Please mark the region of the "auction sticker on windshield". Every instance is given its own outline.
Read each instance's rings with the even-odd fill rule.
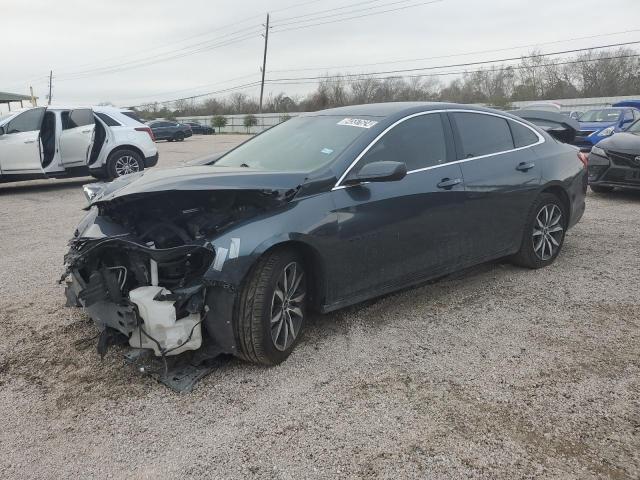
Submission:
[[[346,118],[337,123],[339,125],[350,126],[368,129],[376,125],[379,122],[375,121],[362,119]]]

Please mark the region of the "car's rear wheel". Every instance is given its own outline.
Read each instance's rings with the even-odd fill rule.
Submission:
[[[544,267],[552,263],[556,259],[562,248],[568,223],[566,208],[562,201],[555,195],[550,193],[542,193],[534,203],[529,213],[520,250],[512,259],[514,263],[526,267],[535,269]]]
[[[302,260],[295,252],[287,250],[274,250],[259,260],[250,273],[242,289],[234,314],[234,328],[239,349],[239,357],[251,362],[266,365],[276,365],[285,360],[291,353],[298,342],[303,331],[308,298],[307,287],[307,277]]]
[[[613,187],[607,186],[602,186],[590,185],[591,190],[596,193],[611,193],[614,189]]]
[[[183,141],[185,138],[185,136],[183,132],[178,132],[174,135],[173,140],[178,141]]]
[[[118,150],[110,155],[107,162],[107,172],[110,179],[117,178],[127,174],[138,172],[144,170],[144,164],[140,154],[131,150]]]

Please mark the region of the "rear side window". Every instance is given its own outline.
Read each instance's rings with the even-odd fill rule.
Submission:
[[[501,152],[513,149],[514,144],[510,129],[506,119],[491,115],[472,113],[453,113],[452,116],[459,132],[462,150],[462,158],[469,158]]]
[[[92,110],[86,109],[79,109],[75,110],[62,112],[61,116],[62,120],[63,130],[75,128],[90,125],[94,125],[95,122]]]
[[[509,121],[509,125],[511,129],[513,136],[513,140],[516,148],[528,146],[538,142],[538,136],[529,128],[517,122]]]
[[[36,108],[34,109],[28,110],[22,113],[9,122],[6,128],[6,132],[9,134],[34,131],[39,131],[41,128],[42,121],[45,110],[44,108]]]
[[[103,113],[96,112],[96,114],[100,120],[102,120],[106,125],[111,127],[114,126],[120,126],[121,124],[109,116]]]
[[[125,111],[120,113],[128,117],[141,123],[145,123],[144,122],[135,112],[131,111]]]
[[[396,161],[405,163],[408,171],[415,170],[445,163],[447,158],[444,128],[439,114],[428,114],[415,117],[402,122],[387,133],[368,151],[359,163],[359,168],[366,164],[379,161]]]

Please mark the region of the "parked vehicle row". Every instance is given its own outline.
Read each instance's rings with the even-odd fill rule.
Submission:
[[[609,108],[591,110],[583,113],[575,120],[561,111],[562,117],[550,109],[538,110],[519,110],[511,112],[536,124],[560,141],[575,145],[588,157],[588,178],[592,191],[599,193],[607,193],[617,188],[640,189],[640,99],[616,103]]]
[[[300,116],[269,129],[206,165],[141,172],[89,190],[90,211],[77,229],[65,259],[68,304],[84,307],[101,332],[101,350],[120,341],[163,358],[195,350],[200,361],[227,352],[254,363],[273,365],[286,359],[300,340],[309,310],[327,312],[503,256],[529,269],[549,266],[561,251],[567,231],[584,215],[587,178],[585,156],[527,121],[507,113],[472,106],[432,103],[390,103],[345,107]]]
[[[138,172],[157,164],[158,154],[151,129],[126,115],[119,109],[111,107],[35,107],[15,111],[0,117],[0,182],[34,179],[92,175],[97,178],[115,178],[129,173]]]

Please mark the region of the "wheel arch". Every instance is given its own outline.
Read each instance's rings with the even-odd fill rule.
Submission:
[[[285,249],[292,250],[300,254],[310,282],[311,292],[311,305],[314,310],[318,310],[321,306],[325,298],[326,287],[325,266],[320,252],[313,246],[303,240],[295,239],[287,239],[272,244],[261,251],[259,255],[253,263],[255,264],[260,259],[276,250]]]
[[[554,195],[560,199],[564,206],[567,217],[567,224],[569,224],[571,217],[571,204],[570,197],[568,193],[564,187],[560,184],[551,184],[546,186],[540,193],[549,193]]]
[[[140,155],[142,163],[144,168],[145,155],[140,148],[133,145],[127,144],[122,145],[117,145],[108,153],[106,162],[110,161],[112,155],[118,151],[127,150],[131,150],[135,152]]]

